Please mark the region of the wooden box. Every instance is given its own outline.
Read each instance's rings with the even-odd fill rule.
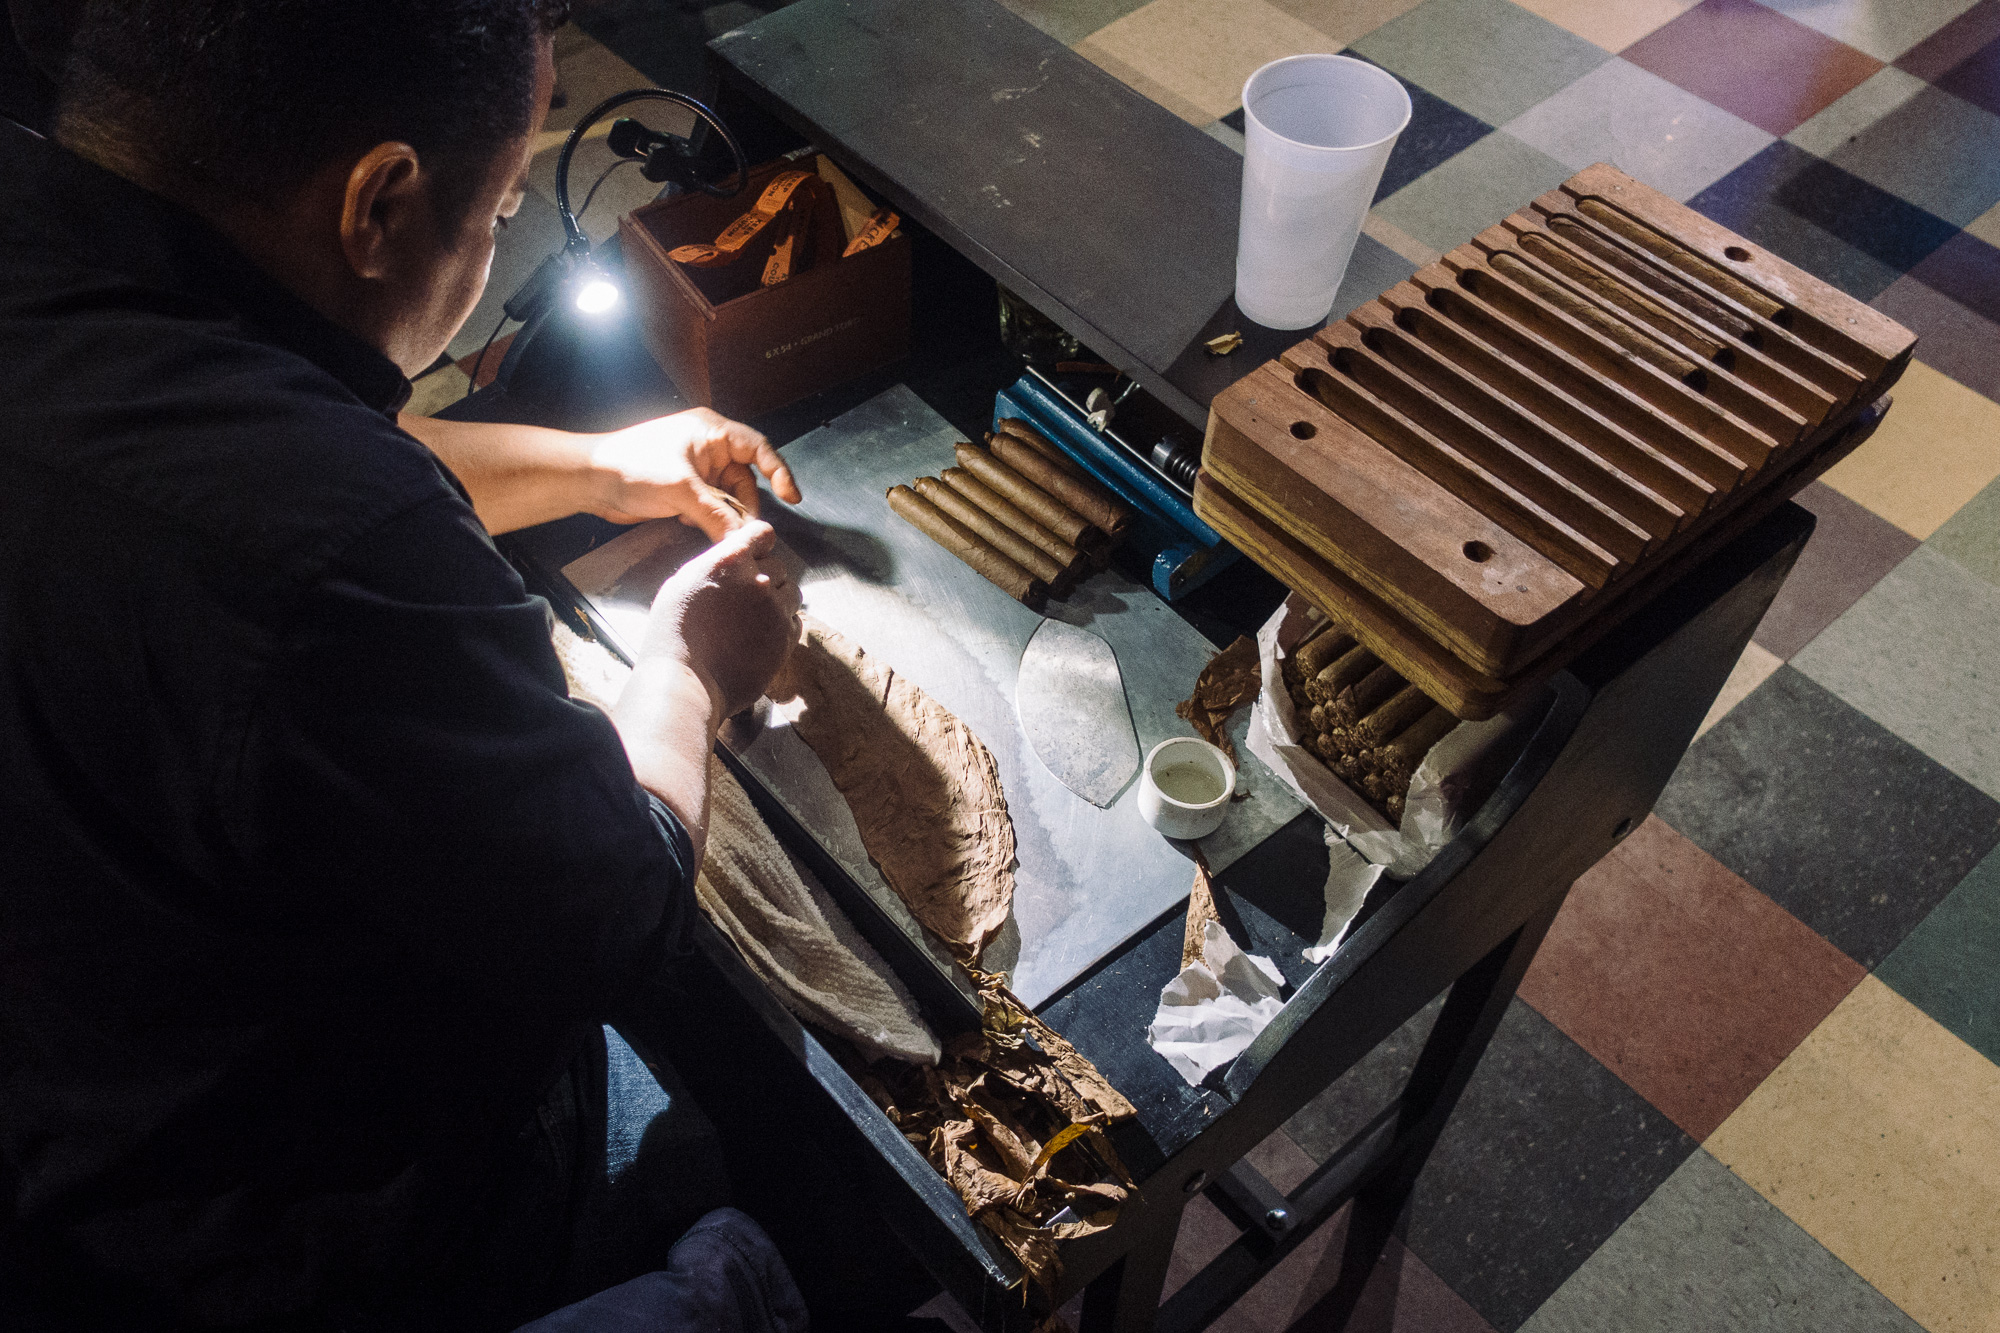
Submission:
[[[755,167],[745,189],[731,200],[696,194],[677,195],[636,209],[620,222],[625,268],[644,344],[687,399],[733,418],[749,420],[902,358],[908,353],[910,309],[910,241],[903,233],[850,257],[840,257],[846,242],[839,211],[830,200],[814,212],[813,265],[774,287],[762,287],[758,279],[778,228],[771,227],[729,268],[694,270],[668,259],[669,251],[684,244],[711,244],[732,221],[753,207],[769,180],[785,169],[814,169],[814,157]]]

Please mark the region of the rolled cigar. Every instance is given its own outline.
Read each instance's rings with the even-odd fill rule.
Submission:
[[[1341,691],[1358,682],[1379,665],[1379,660],[1367,648],[1357,645],[1346,651],[1309,680],[1307,687],[1308,695],[1321,702],[1332,703]]]
[[[997,432],[1011,435],[1025,443],[1052,464],[1078,480],[1091,480],[1086,470],[1045,436],[1019,419],[1007,418],[997,423]],[[990,449],[995,434],[989,431],[985,437]]]
[[[935,477],[920,477],[911,484],[918,495],[929,501],[947,516],[972,532],[1016,564],[1051,587],[1061,582],[1070,570]]]
[[[1335,699],[1335,710],[1350,726],[1360,721],[1400,689],[1406,683],[1392,668],[1383,663],[1342,693]]]
[[[992,436],[992,454],[1038,487],[1101,529],[1114,541],[1120,539],[1131,522],[1131,511],[1096,485],[1070,476],[1013,434],[1001,433]]]
[[[962,468],[951,468],[943,471],[940,479],[950,488],[1064,566],[1071,574],[1080,571],[1087,562],[1087,557],[1075,547],[1058,537]]]
[[[896,486],[887,492],[888,503],[893,511],[958,557],[987,579],[1030,608],[1039,610],[1045,602],[1046,588],[1042,582],[948,517],[934,505],[906,486]]]
[[[1763,292],[1749,286],[1706,259],[1600,200],[1589,198],[1578,202],[1577,211],[1625,239],[1768,319],[1774,318],[1784,310],[1784,306]]]
[[[1502,253],[1491,257],[1490,267],[1513,280],[1532,294],[1613,341],[1629,354],[1654,365],[1678,378],[1684,378],[1697,371],[1697,365],[1647,334],[1643,333],[1564,288],[1511,254]]]
[[[1281,667],[1281,674],[1288,684],[1295,686],[1303,684],[1305,676],[1300,667],[1301,654],[1308,645],[1329,631],[1330,626],[1323,624],[1307,632],[1298,642],[1294,644],[1284,658]]]
[[[1067,543],[1082,550],[1093,552],[1103,544],[1104,534],[1096,526],[1032,483],[992,454],[969,443],[956,445],[957,462],[982,482]]]
[[[1383,747],[1384,764],[1398,765],[1414,771],[1433,747],[1456,726],[1458,719],[1442,707],[1434,706]]]
[[[1324,704],[1313,704],[1308,713],[1308,720],[1310,732],[1319,733],[1328,730],[1330,721]]]
[[[1391,738],[1401,733],[1434,706],[1422,690],[1414,685],[1406,685],[1361,719],[1355,726],[1356,738],[1361,744],[1371,747],[1384,745]]]
[[[1343,631],[1331,627],[1314,637],[1297,650],[1300,675],[1306,679],[1313,679],[1327,666],[1354,648],[1357,641]]]

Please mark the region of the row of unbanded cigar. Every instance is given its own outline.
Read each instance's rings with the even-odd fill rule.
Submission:
[[[1395,822],[1400,822],[1411,777],[1431,748],[1459,721],[1340,628],[1329,624],[1298,646],[1284,662],[1283,676],[1298,714],[1304,742],[1329,768]]]
[[[1095,481],[1061,449],[1022,420],[1007,418],[985,436],[986,448],[962,441],[955,446],[958,466],[887,492],[890,508],[1017,600],[1039,611],[1050,595],[1062,597],[1092,570],[1101,568],[1131,523],[1131,511]]]

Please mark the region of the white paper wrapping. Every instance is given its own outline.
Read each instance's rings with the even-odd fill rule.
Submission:
[[[1148,1044],[1171,1064],[1191,1086],[1199,1086],[1208,1073],[1238,1056],[1282,1008],[1282,975],[1268,958],[1243,954],[1218,922],[1209,921],[1204,928],[1203,961],[1189,965],[1164,987],[1154,1021],[1148,1031]]]

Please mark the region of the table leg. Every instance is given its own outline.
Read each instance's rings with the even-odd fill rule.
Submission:
[[[1171,1225],[1163,1227],[1139,1242],[1111,1267],[1090,1282],[1085,1289],[1080,1333],[1151,1333],[1156,1324],[1166,1275],[1178,1235],[1179,1210],[1175,1210]]]
[[[1417,1179],[1514,996],[1520,982],[1567,895],[1566,887],[1544,910],[1486,956],[1454,984],[1403,1092],[1394,1162],[1355,1196],[1351,1207],[1338,1279],[1301,1324],[1312,1328],[1342,1329],[1353,1313],[1412,1192]]]

